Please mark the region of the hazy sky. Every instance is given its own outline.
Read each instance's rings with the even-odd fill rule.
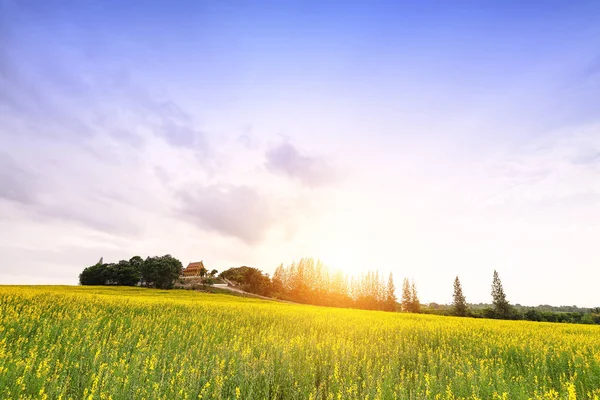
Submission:
[[[459,274],[468,302],[489,302],[493,269],[498,270],[511,303],[600,306],[600,1],[321,2],[143,1],[0,1],[0,283],[76,283],[80,271],[103,256],[106,262],[132,257],[170,253],[184,262],[203,260],[210,270],[249,264],[267,272],[305,256],[320,258],[328,265],[356,275],[371,269],[394,273],[398,287],[405,276],[415,280],[422,302],[450,302],[454,277]]]

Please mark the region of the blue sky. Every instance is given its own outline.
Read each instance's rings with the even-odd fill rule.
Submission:
[[[600,3],[593,1],[567,2],[203,2],[22,2],[1,0],[0,19],[0,283],[75,283],[80,270],[103,256],[107,260],[170,253],[186,262],[201,260],[217,270],[246,263],[271,273],[280,262],[287,263],[304,256],[320,257],[331,266],[355,275],[372,268],[416,280],[423,301],[450,302],[454,276],[459,275],[469,302],[488,301],[493,268],[498,270],[513,303],[598,305],[600,211]]]

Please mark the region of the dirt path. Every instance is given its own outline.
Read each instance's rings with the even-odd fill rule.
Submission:
[[[217,285],[213,285],[213,287],[220,289],[228,290],[234,292],[245,295],[245,296],[267,300],[280,302],[292,304],[299,304],[293,302],[260,295],[244,291],[235,287],[232,282],[224,278],[221,278],[228,284],[225,286]]]
[[[280,300],[269,297],[259,295],[252,293],[247,292],[232,286],[219,286],[216,288],[227,290],[238,293],[246,295],[250,297],[254,297],[273,301],[280,301]]]

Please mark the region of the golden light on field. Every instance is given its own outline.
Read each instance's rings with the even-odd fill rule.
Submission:
[[[271,399],[532,399],[599,399],[600,392],[600,327],[594,326],[487,320],[378,312],[306,306],[186,291],[165,291],[136,288],[100,287],[0,287],[0,398],[81,399]]]

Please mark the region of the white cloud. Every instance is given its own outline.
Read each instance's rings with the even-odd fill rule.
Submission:
[[[297,179],[304,184],[313,187],[320,186],[332,183],[336,178],[336,172],[325,157],[310,156],[303,154],[289,142],[284,142],[279,145],[269,149],[266,155],[267,160],[266,165],[267,169],[276,173],[281,173],[295,179]]]
[[[499,205],[508,203],[523,204],[535,203],[537,205],[575,200],[579,197],[600,197],[600,122],[583,126],[575,126],[548,136],[510,154],[504,154],[502,158],[494,160],[490,165],[492,176],[499,188],[498,193],[488,198],[488,204]]]

